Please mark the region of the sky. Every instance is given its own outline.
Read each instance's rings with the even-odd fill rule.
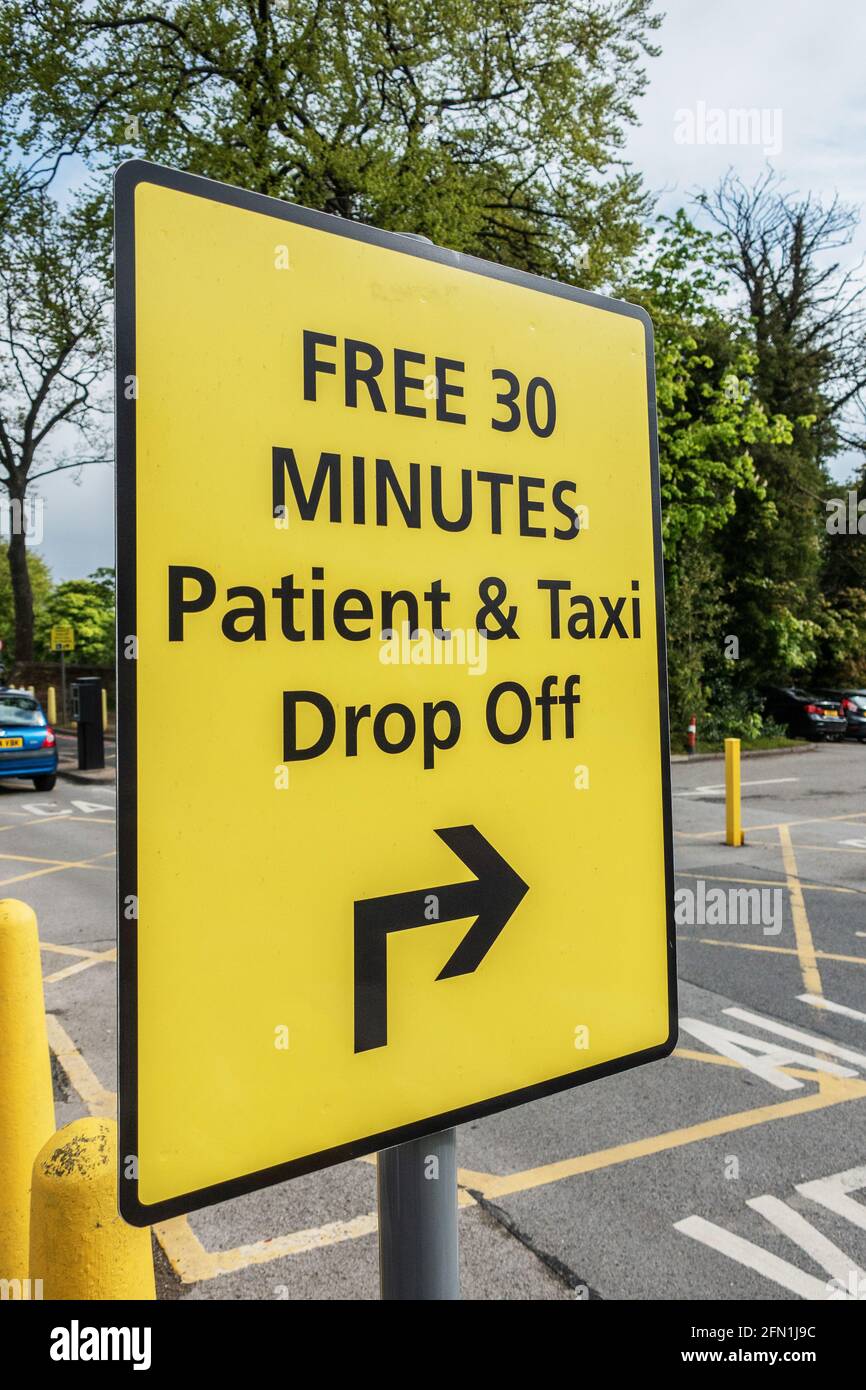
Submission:
[[[667,0],[663,25],[656,38],[663,54],[646,62],[650,86],[638,105],[639,126],[629,136],[625,154],[657,197],[658,211],[669,212],[686,203],[694,189],[711,187],[730,166],[749,182],[770,163],[793,189],[866,206],[866,84],[863,79],[863,54],[866,49],[866,4],[861,0],[727,0]],[[113,469],[103,465],[84,469],[77,484],[69,472],[43,481],[44,541],[40,549],[56,581],[86,575],[101,565],[113,565]],[[744,143],[727,113],[744,107],[761,113],[756,143]],[[846,263],[866,256],[866,215]],[[850,476],[854,460],[843,457],[833,470],[840,482]],[[708,137],[723,135],[728,143],[710,143]]]

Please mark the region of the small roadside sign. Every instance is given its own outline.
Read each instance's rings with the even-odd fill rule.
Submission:
[[[73,626],[67,622],[53,625],[50,631],[50,650],[60,652],[70,652],[75,650],[75,635]]]
[[[117,173],[118,673],[120,1060],[120,1207],[129,1222],[150,1223],[665,1056],[675,1044],[671,831],[659,493],[651,326],[643,310],[404,237],[137,161]]]

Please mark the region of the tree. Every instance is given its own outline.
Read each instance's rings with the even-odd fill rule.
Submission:
[[[621,160],[626,130],[646,81],[642,59],[657,52],[650,40],[661,19],[651,13],[652,0],[317,0],[184,0],[143,9],[137,0],[20,0],[5,6],[0,22],[0,49],[9,55],[0,77],[5,96],[7,138],[15,140],[30,179],[51,176],[66,153],[75,153],[93,169],[108,170],[126,155],[136,154],[356,220],[424,234],[456,249],[584,284],[602,284],[638,244],[646,202],[639,179]]]
[[[86,579],[66,581],[58,585],[40,608],[36,628],[37,641],[41,654],[45,657],[50,656],[50,628],[56,624],[66,621],[73,626],[75,633],[75,656],[77,660],[98,665],[108,665],[114,662],[114,628],[115,606],[114,571],[102,568]]]
[[[724,649],[730,603],[719,552],[720,539],[747,503],[759,515],[771,509],[754,465],[756,447],[791,439],[790,424],[784,416],[770,417],[756,396],[757,356],[749,343],[748,322],[725,307],[727,284],[715,239],[680,210],[674,218],[658,218],[656,233],[622,292],[648,309],[654,325],[658,427],[665,563],[671,720],[674,730],[683,728],[690,715],[704,716],[713,696],[730,678]]]
[[[98,233],[98,212],[92,203],[76,202],[63,214],[47,194],[30,192],[0,223],[0,336],[4,350],[0,366],[0,487],[9,499],[10,517],[8,559],[14,602],[16,660],[27,661],[33,656],[33,594],[27,559],[27,507],[39,479],[60,471],[111,458],[99,431],[99,402],[93,390],[107,364],[106,303],[108,292],[103,240]]]
[[[744,503],[724,535],[725,563],[738,631],[749,634],[748,664],[755,676],[784,678],[805,674],[815,662],[825,613],[822,579],[826,542],[824,499],[833,490],[826,464],[842,446],[862,448],[866,442],[866,288],[855,272],[841,270],[836,253],[851,242],[858,214],[835,199],[826,204],[812,196],[788,193],[771,171],[748,187],[730,173],[713,193],[698,200],[717,227],[722,264],[740,285],[756,357],[755,392],[768,414],[782,414],[792,422],[791,439],[756,441],[754,463],[774,510]]]
[[[16,659],[15,640],[15,618],[14,601],[8,557],[8,545],[0,542],[0,638],[4,642],[0,659],[8,667]],[[38,612],[47,600],[52,588],[51,576],[47,565],[39,553],[31,551],[28,556],[28,568],[34,604],[34,610]]]
[[[823,685],[852,684],[866,688],[866,467],[862,467],[859,474],[843,488],[834,487],[835,502],[828,510],[821,576],[820,623],[815,666],[816,677]],[[841,506],[844,510],[844,524],[838,525],[830,516]]]

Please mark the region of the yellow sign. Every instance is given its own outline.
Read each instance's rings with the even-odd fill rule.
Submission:
[[[672,894],[660,527],[650,323],[641,310],[426,244],[136,161],[118,171],[119,668],[121,1063],[121,1209],[129,1221],[150,1222],[662,1056],[674,1045]]]
[[[67,622],[52,626],[50,633],[50,646],[52,651],[68,652],[75,650],[75,638],[73,626]]]

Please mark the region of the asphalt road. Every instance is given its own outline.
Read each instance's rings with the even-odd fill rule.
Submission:
[[[724,846],[723,766],[718,762],[677,763],[673,770],[679,915],[680,1041],[670,1059],[460,1128],[462,1294],[469,1299],[807,1299],[866,1293],[866,747],[845,744],[743,761],[744,847]],[[84,787],[61,780],[52,794],[0,782],[0,833],[5,893],[31,902],[39,916],[51,1041],[57,1053],[57,1127],[84,1113],[111,1113],[114,1102],[114,794],[111,786]],[[357,1161],[167,1223],[154,1235],[160,1295],[169,1299],[376,1297],[375,1170],[370,1161]]]

